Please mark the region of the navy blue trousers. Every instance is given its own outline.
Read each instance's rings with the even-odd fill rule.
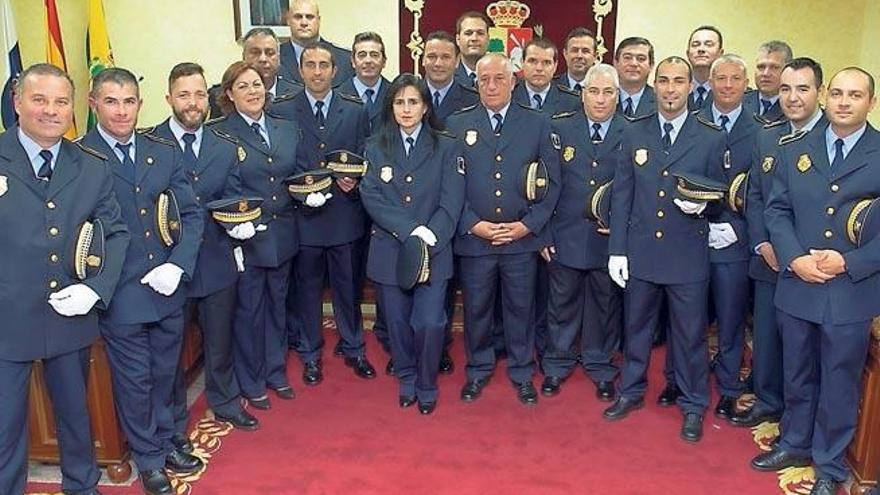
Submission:
[[[548,313],[550,294],[550,272],[549,264],[542,259],[539,254],[536,254],[537,265],[536,270],[535,298],[533,323],[535,331],[535,350],[540,361],[549,347],[548,322]]]
[[[748,276],[749,261],[724,263],[711,263],[710,268],[711,292],[717,319],[719,352],[714,370],[720,393],[725,396],[737,398],[742,394],[745,385],[738,379],[743,357],[746,316],[748,309],[750,280]]]
[[[755,290],[753,314],[753,337],[752,370],[753,383],[756,401],[753,407],[758,411],[769,414],[780,414],[783,410],[783,359],[781,335],[777,324],[776,313],[773,300],[776,285],[755,279]]]
[[[96,462],[87,403],[87,380],[90,356],[89,347],[41,360],[48,393],[52,404],[60,453],[63,491],[72,494],[87,492],[95,488],[100,477]],[[0,446],[0,494],[20,494],[25,492],[28,464],[28,397],[33,361],[17,362],[0,360]]]

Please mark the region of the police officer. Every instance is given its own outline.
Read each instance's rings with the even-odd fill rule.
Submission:
[[[175,431],[172,401],[175,377],[180,358],[185,324],[183,308],[188,290],[183,282],[192,280],[203,231],[203,218],[186,175],[176,155],[174,142],[157,136],[150,131],[134,132],[141,102],[137,78],[125,68],[109,68],[93,77],[89,101],[99,124],[85,135],[82,143],[110,157],[114,173],[114,192],[121,207],[122,217],[132,234],[117,292],[107,312],[101,315],[101,329],[111,367],[116,408],[147,493],[170,493],[171,487],[162,467],[185,473],[197,471],[204,465],[201,460],[176,448],[172,441]],[[179,209],[179,220],[173,217]]]
[[[289,400],[295,398],[286,376],[287,337],[285,301],[290,281],[291,263],[299,248],[297,227],[291,198],[284,186],[283,179],[300,171],[295,160],[301,132],[294,122],[274,117],[266,112],[265,89],[261,76],[253,65],[240,61],[230,65],[224,73],[220,101],[226,117],[212,125],[219,131],[236,138],[239,142],[237,153],[243,196],[263,198],[262,215],[255,228],[256,235],[243,245],[243,260],[237,261],[242,268],[237,287],[237,302],[233,327],[235,372],[243,395],[254,408],[265,410],[272,406],[265,391],[272,389],[281,400]]]
[[[206,84],[202,67],[194,63],[185,62],[176,65],[169,74],[169,87],[166,99],[173,115],[155,129],[156,134],[178,145],[183,166],[203,213],[205,224],[204,235],[193,277],[188,287],[189,291],[185,315],[197,318],[202,331],[205,362],[205,393],[208,403],[218,420],[230,422],[236,428],[248,431],[258,429],[258,420],[241,407],[241,392],[233,369],[232,344],[233,336],[232,329],[238,273],[233,253],[232,239],[245,240],[254,235],[254,225],[249,222],[226,231],[221,225],[213,221],[205,204],[216,200],[241,198],[237,139],[203,125],[208,113]],[[176,434],[171,439],[178,448],[193,449],[185,433],[188,420],[184,372],[179,366],[175,394],[175,412]]]
[[[303,319],[303,328],[295,347],[304,363],[303,380],[307,385],[316,385],[323,380],[321,354],[323,346],[322,297],[325,275],[329,275],[333,298],[334,315],[341,338],[345,362],[361,378],[375,378],[375,370],[366,358],[360,307],[361,269],[361,244],[366,222],[365,213],[356,192],[357,180],[349,177],[336,179],[328,199],[323,193],[315,193],[302,204],[297,204],[300,250],[295,263],[297,293],[296,310]],[[358,154],[362,154],[369,129],[368,116],[359,97],[347,95],[331,89],[331,83],[337,71],[330,50],[323,44],[311,44],[302,49],[300,71],[307,89],[293,100],[294,114],[291,118],[298,122],[302,131],[302,139],[297,148],[297,166],[302,170],[323,168],[326,163],[325,154],[335,150],[345,150]]]
[[[607,275],[608,235],[607,226],[586,215],[597,192],[604,188],[607,192],[618,164],[625,160],[621,150],[625,119],[616,115],[618,75],[613,66],[598,63],[590,68],[585,79],[586,86],[582,92],[583,106],[581,111],[556,114],[552,118],[552,127],[558,138],[557,145],[561,154],[562,190],[550,227],[549,245],[542,250],[542,255],[549,264],[550,284],[548,318],[548,343],[543,362],[545,377],[541,391],[544,396],[553,396],[559,392],[562,381],[570,375],[579,359],[597,388],[596,393],[600,400],[611,401],[614,397],[614,379],[619,371],[611,358],[619,346],[622,327],[622,293]],[[571,349],[580,336],[580,349],[576,352]]]
[[[360,188],[364,204],[374,221],[367,275],[379,285],[379,295],[390,332],[392,353],[396,364],[395,373],[399,381],[399,407],[406,408],[417,402],[420,413],[431,414],[435,409],[438,396],[437,379],[444,338],[446,285],[453,272],[452,242],[464,200],[464,166],[460,159],[459,143],[450,134],[439,132],[434,128],[429,94],[418,78],[410,74],[402,74],[392,83],[383,110],[383,118],[388,124],[368,142],[366,157],[371,165]],[[411,289],[399,286],[398,258],[403,255],[402,242],[410,236],[417,236],[429,247],[429,279]]]
[[[861,68],[851,67],[838,72],[829,82],[826,112],[830,125],[791,139],[781,147],[765,215],[770,236],[780,267],[787,267],[778,280],[775,300],[783,345],[785,407],[782,437],[777,449],[754,458],[752,466],[765,471],[814,464],[817,476],[811,495],[836,495],[849,474],[844,458],[856,428],[862,375],[871,336],[871,320],[880,313],[880,300],[865,296],[880,291],[880,266],[877,240],[866,239],[859,244],[851,243],[838,216],[847,214],[846,203],[880,196],[880,169],[876,166],[880,145],[880,135],[866,120],[876,102],[873,77]]]
[[[709,25],[704,25],[696,28],[690,35],[686,52],[688,60],[693,70],[693,79],[688,100],[688,109],[692,111],[701,109],[710,105],[712,100],[711,87],[709,81],[711,64],[724,53],[723,46],[723,38],[719,29]]]
[[[755,83],[758,91],[750,91],[746,96],[744,103],[751,113],[757,115],[762,122],[766,124],[782,119],[783,115],[779,99],[780,78],[783,68],[792,60],[792,50],[785,41],[773,40],[760,44],[756,60],[756,68]]]
[[[742,362],[746,319],[750,287],[748,275],[748,265],[751,255],[748,244],[748,233],[746,220],[742,212],[725,207],[710,219],[709,230],[710,264],[710,286],[718,331],[718,349],[714,369],[721,397],[714,411],[716,416],[729,420],[735,412],[736,402],[745,387],[738,377]],[[745,107],[743,99],[748,82],[747,66],[743,59],[733,54],[724,54],[713,62],[710,72],[710,83],[714,100],[710,106],[700,111],[698,115],[722,128],[726,144],[723,161],[713,165],[719,169],[724,183],[731,184],[750,169],[755,140],[760,124]]]
[[[291,32],[290,42],[281,45],[281,72],[285,77],[301,83],[303,82],[299,68],[303,48],[309,44],[318,43],[326,45],[331,51],[335,65],[338,69],[333,80],[334,87],[344,83],[354,76],[354,71],[351,65],[352,54],[349,50],[336,46],[320,37],[320,28],[321,18],[318,5],[316,0],[291,0],[286,20]]]
[[[422,63],[425,73],[424,81],[431,96],[432,106],[439,125],[444,126],[449,116],[460,109],[476,104],[479,100],[479,95],[473,88],[470,82],[462,83],[455,78],[458,49],[455,38],[450,34],[444,31],[435,31],[428,34],[426,38]]]
[[[20,73],[13,100],[19,123],[0,135],[0,219],[8,230],[0,242],[0,302],[4,309],[4,328],[0,335],[0,465],[0,493],[24,494],[27,474],[28,436],[28,394],[33,360],[41,360],[47,388],[53,407],[62,465],[62,489],[67,493],[95,495],[99,476],[92,439],[86,391],[91,345],[98,337],[97,310],[108,307],[121,271],[129,236],[112,191],[112,173],[103,154],[62,139],[73,121],[74,85],[67,74],[51,64],[35,64]],[[82,254],[72,248],[86,223],[102,225],[92,242],[106,247],[97,260],[78,266],[73,258]]]
[[[750,172],[746,212],[749,234],[749,244],[752,251],[749,274],[754,281],[752,364],[753,383],[756,400],[752,407],[735,415],[730,421],[737,426],[752,427],[766,421],[779,422],[784,408],[783,395],[782,350],[773,300],[779,269],[778,261],[764,219],[764,206],[769,193],[778,160],[779,141],[800,132],[809,132],[815,128],[824,128],[825,118],[819,107],[819,99],[824,96],[821,65],[809,58],[796,58],[783,68],[779,93],[781,108],[787,120],[778,120],[765,126],[758,134]]]
[[[584,27],[574,27],[567,35],[563,44],[563,56],[566,62],[566,72],[553,79],[557,84],[575,91],[580,92],[585,85],[584,80],[587,72],[596,62],[597,47],[596,36],[592,31]]]
[[[708,222],[704,215],[707,203],[675,198],[676,183],[673,173],[687,173],[718,179],[724,150],[723,131],[713,123],[689,114],[687,110],[687,92],[692,76],[689,64],[679,57],[669,57],[658,64],[654,78],[658,101],[658,114],[638,120],[625,132],[623,154],[627,160],[616,171],[613,185],[609,269],[610,276],[620,287],[625,287],[625,359],[617,401],[603,413],[606,419],[616,420],[643,406],[652,331],[656,324],[660,295],[665,292],[669,304],[670,324],[670,344],[675,355],[675,376],[683,395],[677,401],[684,414],[681,436],[686,441],[698,441],[702,436],[703,415],[709,400],[707,344],[705,335],[709,270],[709,258],[707,244]]]
[[[476,11],[467,11],[459,16],[456,22],[455,38],[460,58],[455,74],[456,81],[466,86],[476,87],[477,82],[476,63],[488,52],[490,20],[486,14]]]
[[[654,48],[648,39],[640,37],[629,37],[621,41],[616,48],[614,56],[614,65],[617,70],[620,82],[619,101],[617,111],[625,117],[640,117],[656,111],[656,105],[654,89],[647,82],[650,73],[654,67]]]
[[[463,110],[450,118],[449,127],[463,141],[466,188],[465,204],[455,243],[455,251],[460,257],[462,286],[464,298],[465,336],[468,356],[467,381],[461,392],[462,400],[469,402],[478,398],[493,372],[495,361],[491,341],[491,322],[496,292],[501,289],[504,331],[508,350],[508,374],[516,389],[519,400],[525,404],[537,404],[537,393],[532,383],[534,368],[534,334],[530,322],[533,309],[536,254],[543,245],[542,235],[559,195],[558,157],[550,142],[549,119],[540,113],[512,102],[511,97],[515,79],[511,61],[501,54],[491,53],[484,56],[477,65],[481,104]],[[523,168],[541,160],[548,171],[545,180],[546,195],[541,202],[529,202],[521,190]]]
[[[359,97],[364,103],[364,109],[368,114],[370,125],[370,132],[377,130],[381,123],[381,113],[382,105],[390,83],[382,74],[387,61],[383,39],[378,33],[368,31],[355,35],[352,50],[351,63],[355,71],[354,77],[340,85],[338,89],[342,93]]]

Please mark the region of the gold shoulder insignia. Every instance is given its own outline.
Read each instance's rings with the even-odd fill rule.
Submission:
[[[204,122],[205,127],[206,126],[211,126],[218,123],[223,122],[227,119],[227,115],[223,115],[223,116],[216,117],[212,119],[210,119]]]
[[[175,147],[177,146],[175,142],[171,140],[158,136],[152,133],[154,127],[143,129],[138,129],[138,133],[151,141],[170,146]]]
[[[458,110],[453,113],[455,115],[460,114],[471,111],[471,110],[475,109],[478,105],[479,104],[476,104],[468,106],[462,108]]]
[[[219,138],[224,139],[233,143],[234,144],[239,144],[238,139],[235,137],[221,130],[214,128],[209,129]]]
[[[576,113],[572,111],[563,111],[565,112],[560,112],[552,115],[550,118],[554,120],[568,118],[575,115]]]
[[[277,95],[272,101],[273,105],[275,103],[279,103],[291,100],[297,95],[292,93],[291,93],[287,93],[282,95]]]
[[[653,117],[657,114],[654,112],[652,112],[644,115],[630,116],[624,116],[624,117],[628,122],[633,123],[631,122],[636,122],[647,119],[648,118]]]
[[[436,131],[437,133],[438,134],[446,137],[455,139],[456,135],[450,131],[445,129],[441,129]]]
[[[577,97],[580,98],[581,94],[576,90],[570,88],[562,84],[557,84],[556,86],[558,90],[562,91],[561,92],[569,94]]]
[[[339,92],[338,94],[342,99],[350,101],[356,103],[360,105],[363,105],[363,100],[359,97]]]
[[[102,153],[94,149],[83,144],[80,140],[82,138],[78,138],[74,143],[83,151],[104,161],[108,160],[108,157]]]
[[[721,131],[722,130],[721,126],[720,126],[709,120],[708,120],[701,115],[697,115],[696,117],[697,121],[708,127],[709,127],[717,131]]]
[[[781,146],[800,140],[809,133],[805,131],[796,131],[795,132],[781,136],[777,144]]]

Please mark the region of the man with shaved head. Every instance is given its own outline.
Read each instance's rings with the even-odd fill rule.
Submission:
[[[338,69],[333,81],[333,87],[337,86],[351,79],[356,74],[351,64],[352,56],[351,51],[337,46],[321,38],[320,33],[321,18],[318,5],[316,0],[291,0],[286,18],[291,34],[289,43],[284,43],[281,47],[281,55],[282,77],[302,83],[302,78],[299,67],[303,48],[314,43],[319,43],[328,46],[331,51],[335,65]]]

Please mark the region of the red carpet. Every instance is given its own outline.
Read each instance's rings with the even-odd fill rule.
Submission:
[[[661,373],[663,351],[654,352],[647,407],[620,422],[610,423],[600,417],[606,404],[596,400],[591,382],[578,370],[565,384],[559,397],[541,398],[537,407],[529,408],[518,403],[501,364],[479,401],[465,405],[457,397],[464,380],[462,340],[458,334],[453,353],[457,369],[452,376],[441,376],[439,405],[433,416],[421,417],[415,408],[398,409],[396,381],[383,374],[371,382],[359,379],[326,349],[324,383],[313,388],[302,385],[300,360],[292,355],[289,376],[298,396],[291,402],[272,397],[272,411],[253,411],[263,424],[255,433],[233,431],[227,435],[204,439],[218,447],[201,478],[180,490],[197,494],[472,494],[484,493],[547,494],[597,493],[606,494],[780,494],[776,473],[758,473],[750,469],[747,462],[758,452],[750,430],[733,427],[710,416],[706,420],[703,441],[692,445],[678,439],[681,417],[677,408],[662,409],[653,403],[663,384]],[[387,360],[369,334],[368,356],[381,373]],[[139,493],[138,486],[127,488],[100,488],[105,495]],[[202,396],[194,406],[193,418],[203,417],[206,404]],[[328,333],[328,346],[336,340]],[[47,490],[36,485],[28,490]]]

